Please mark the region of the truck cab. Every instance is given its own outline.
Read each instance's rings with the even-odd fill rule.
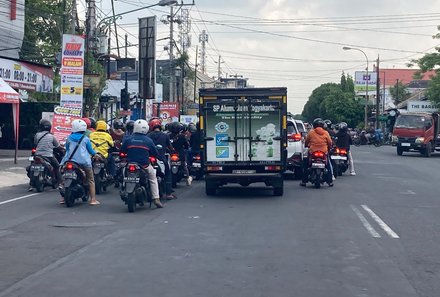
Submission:
[[[439,133],[439,117],[438,113],[405,113],[399,115],[396,120],[393,131],[392,143],[397,147],[397,154],[401,156],[404,152],[415,151],[419,152],[426,157],[430,157],[432,153],[437,150],[440,150],[438,137]]]
[[[207,195],[214,195],[218,188],[229,183],[235,183],[245,186],[258,182],[262,182],[274,189],[274,195],[279,196],[283,195],[283,173],[286,168],[287,144],[287,88],[245,88],[241,89],[200,89],[200,128],[204,137],[202,143],[206,190]]]

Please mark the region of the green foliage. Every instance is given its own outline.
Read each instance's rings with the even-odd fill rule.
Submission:
[[[84,115],[88,116],[92,116],[96,114],[96,110],[95,109],[106,83],[106,74],[104,68],[91,53],[86,55],[86,67],[89,74],[98,74],[100,77],[100,81],[99,86],[95,89],[86,89],[84,93],[83,111]]]
[[[342,73],[340,84],[332,83],[323,84],[314,90],[305,106],[302,115],[307,121],[311,122],[315,118],[320,117],[324,119],[329,119],[333,122],[346,122],[351,126],[357,126],[362,120],[364,107],[359,102],[355,100],[354,83],[352,78]]]
[[[410,97],[412,95],[408,92],[406,84],[405,86],[400,80],[398,84],[397,82],[394,86],[390,87],[390,93],[393,98],[394,102],[396,105],[404,101]]]
[[[440,76],[438,75],[434,77],[433,77],[431,81],[426,94],[430,101],[435,102],[440,102]]]

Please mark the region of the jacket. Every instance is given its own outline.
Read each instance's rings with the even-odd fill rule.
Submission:
[[[134,162],[139,164],[143,166],[147,166],[150,164],[149,157],[151,156],[158,157],[158,152],[152,140],[146,135],[138,133],[133,134],[125,137],[122,144],[121,148],[121,152],[127,153],[127,162]]]
[[[325,153],[327,153],[329,148],[332,146],[332,141],[330,136],[328,132],[322,128],[318,127],[310,131],[307,136],[305,142],[305,146],[309,148],[309,152],[321,151]]]
[[[92,167],[91,159],[90,155],[94,155],[97,153],[93,149],[90,140],[86,135],[83,139],[80,144],[80,145],[75,154],[71,160],[81,166],[88,168]],[[65,146],[66,148],[66,153],[64,157],[61,162],[62,165],[69,160],[70,157],[82,136],[84,135],[80,133],[73,133],[67,138]]]
[[[112,138],[107,132],[101,131],[97,131],[90,134],[90,140],[92,144],[92,148],[98,153],[102,155],[106,158],[108,157],[108,150],[112,147],[114,147],[114,143]]]

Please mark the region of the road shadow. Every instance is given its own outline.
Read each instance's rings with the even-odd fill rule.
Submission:
[[[228,186],[224,187],[221,187],[217,189],[216,195],[212,196],[207,196],[215,199],[273,199],[282,198],[282,196],[273,196],[273,190],[271,187],[253,186],[248,187],[234,186]]]

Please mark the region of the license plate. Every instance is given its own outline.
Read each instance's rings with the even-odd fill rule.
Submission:
[[[104,168],[105,166],[105,164],[101,163],[95,163],[94,166],[96,168]]]
[[[401,143],[401,146],[408,147],[412,146],[411,145],[410,143]]]
[[[28,160],[32,162],[33,160],[34,162],[34,157],[32,156],[30,156]]]
[[[181,164],[180,160],[179,162],[171,162],[171,165],[176,166],[180,166]]]
[[[199,163],[193,163],[192,166],[197,168],[201,168],[201,164]]]
[[[78,175],[74,172],[67,172],[63,174],[63,178],[68,178],[75,179],[77,176]]]
[[[310,167],[314,168],[318,168],[322,169],[325,168],[325,164],[321,163],[312,163],[312,166]]]
[[[136,182],[136,183],[140,181],[140,178],[138,177],[124,177],[124,182]]]
[[[331,159],[334,160],[347,160],[347,157],[345,156],[331,156]]]
[[[256,170],[233,170],[233,173],[236,174],[255,174],[256,172]]]
[[[30,170],[33,171],[44,171],[44,167],[42,166],[31,166]]]

